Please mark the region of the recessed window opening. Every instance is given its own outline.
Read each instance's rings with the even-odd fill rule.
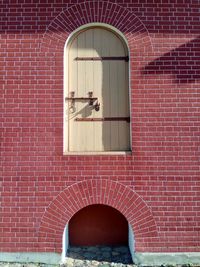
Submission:
[[[68,43],[65,60],[65,108],[64,152],[107,152],[130,151],[130,118],[129,95],[129,58],[127,45],[120,35],[112,30],[102,27],[90,27],[75,33]]]

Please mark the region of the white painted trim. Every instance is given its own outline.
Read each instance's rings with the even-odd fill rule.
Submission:
[[[89,23],[83,25],[79,27],[70,34],[67,39],[64,48],[64,56],[63,61],[64,75],[63,80],[64,78],[63,103],[63,154],[66,155],[71,155],[72,153],[68,151],[69,138],[68,133],[68,117],[67,119],[68,102],[64,100],[68,95],[68,47],[73,38],[81,31],[88,28],[96,27],[100,27],[105,28],[112,31],[116,34],[123,40],[126,45],[126,47],[128,52],[129,60],[130,58],[130,51],[127,39],[126,38],[123,33],[116,28],[111,25],[104,23]],[[131,116],[131,68],[130,59],[128,65],[129,63],[128,69],[129,73],[128,74],[129,84],[128,82],[129,90],[129,108],[130,118]],[[130,147],[132,148],[132,129],[131,125],[132,123],[130,119]],[[87,154],[98,154],[100,153],[94,151],[94,152]],[[79,155],[84,155],[84,153],[76,153],[73,154]],[[111,152],[104,152],[102,153],[106,155],[110,153]],[[116,153],[113,151],[114,154],[118,154]]]
[[[133,261],[134,258],[135,252],[135,243],[133,231],[131,226],[128,222],[128,242],[130,253]]]
[[[96,151],[98,152],[93,151],[89,152],[91,151],[87,151],[85,152],[64,152],[64,155],[68,155],[66,156],[73,155],[71,156],[78,155],[98,155],[96,156],[101,155],[108,155],[106,156],[111,155],[111,156],[114,155],[132,155],[132,151],[111,151],[105,152],[101,151],[103,152]]]
[[[62,240],[62,249],[61,262],[64,262],[65,258],[66,258],[69,245],[69,238],[68,223],[64,229]]]
[[[190,253],[184,252],[175,253],[171,252],[173,253],[135,253],[133,259],[134,263],[140,266],[147,266],[174,265],[193,264],[200,264],[200,252],[188,252]]]

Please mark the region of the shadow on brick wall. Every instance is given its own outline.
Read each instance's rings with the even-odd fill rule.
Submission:
[[[143,68],[142,73],[145,75],[153,75],[172,74],[176,83],[191,83],[196,81],[200,79],[200,37],[198,37],[189,42],[182,45],[151,62]]]

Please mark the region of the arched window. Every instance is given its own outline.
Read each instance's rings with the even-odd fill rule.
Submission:
[[[121,152],[130,150],[130,118],[129,95],[129,74],[128,49],[126,44],[120,35],[112,30],[99,26],[97,27],[91,27],[83,29],[75,33],[70,39],[66,48],[65,67],[65,76],[68,76],[65,80],[65,99],[64,146],[64,152],[68,153],[72,152],[83,152],[87,153],[94,152]]]

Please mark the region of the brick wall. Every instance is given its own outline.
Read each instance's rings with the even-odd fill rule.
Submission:
[[[199,34],[200,26],[199,1],[192,0],[156,1],[133,1],[129,0],[113,1],[55,1],[41,0],[37,1],[3,0],[0,4],[0,24],[1,34],[0,38],[1,110],[0,114],[2,174],[1,185],[0,248],[1,252],[51,251],[60,252],[61,248],[62,233],[67,222],[79,209],[90,204],[107,204],[116,208],[124,215],[132,226],[136,241],[136,251],[147,252],[194,252],[200,250],[200,207],[199,152],[200,139],[199,112],[200,86],[200,43]],[[112,156],[63,156],[63,57],[64,45],[70,33],[83,24],[99,22],[110,24],[122,32],[127,39],[130,51],[131,83],[131,122],[132,155]]]

